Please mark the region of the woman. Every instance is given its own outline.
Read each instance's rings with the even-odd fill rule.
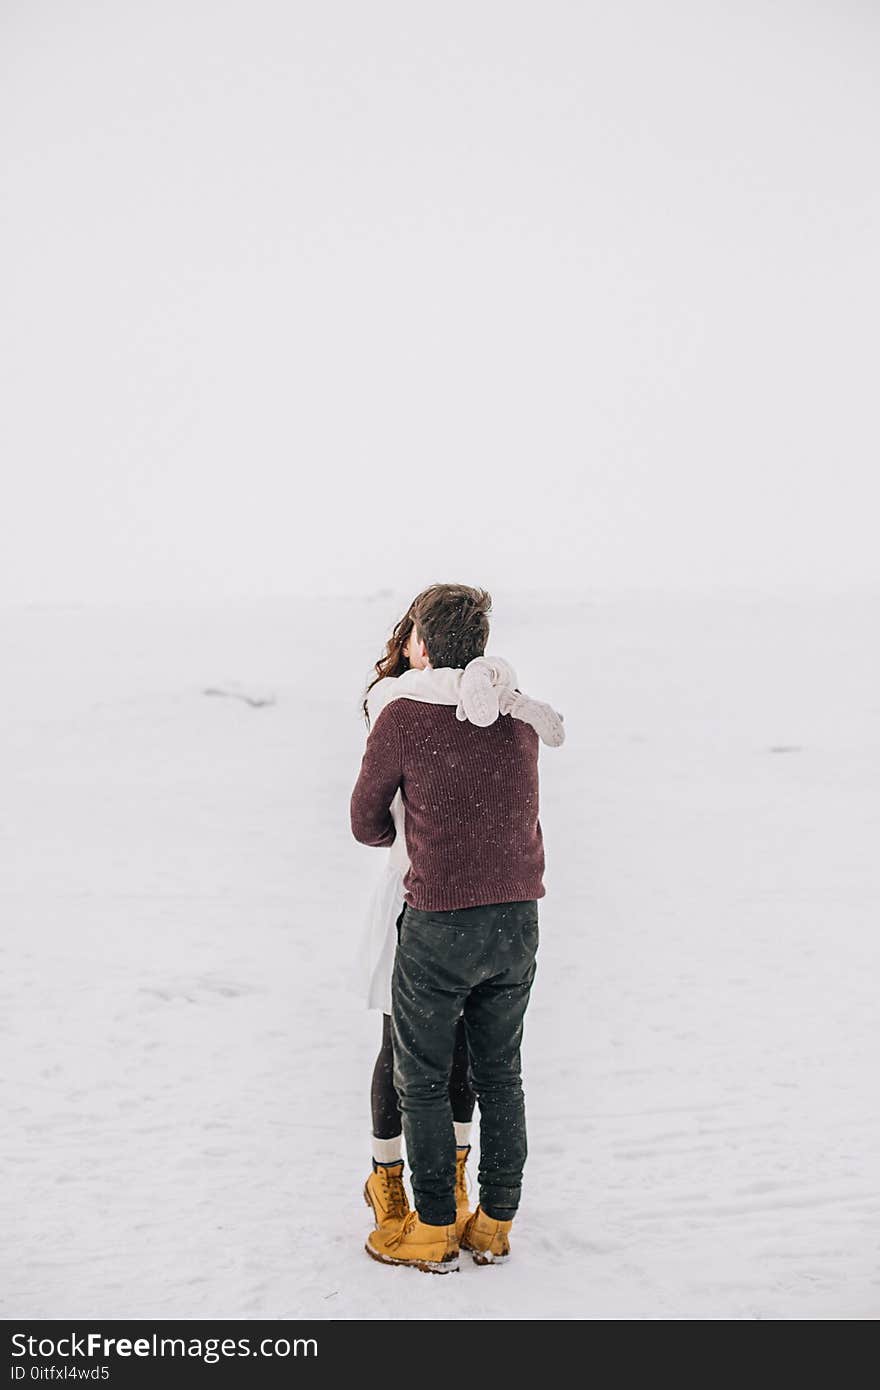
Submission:
[[[391,1032],[391,979],[397,942],[397,926],[405,901],[404,878],[410,867],[406,844],[403,800],[399,789],[390,808],[397,833],[389,852],[386,868],[372,895],[357,968],[366,988],[367,1006],[383,1010],[382,1042],[372,1077],[372,1168],[363,1193],[378,1227],[404,1219],[410,1207],[403,1182],[401,1113],[393,1083],[393,1058]],[[533,700],[517,689],[514,669],[502,658],[475,657],[462,669],[447,667],[432,668],[418,631],[419,604],[429,604],[434,589],[419,594],[394,629],[365,693],[362,710],[369,728],[389,700],[406,698],[456,706],[456,717],[484,727],[506,712],[531,724],[545,743],[555,747],[563,742],[562,717],[549,706]],[[449,1087],[456,1146],[456,1225],[460,1235],[471,1214],[468,1201],[466,1168],[475,1098],[469,1078],[469,1060],[463,1017],[457,1028]],[[491,601],[487,592],[464,589],[468,603],[476,597],[480,612],[489,613]]]
[[[391,980],[397,937],[397,922],[404,905],[403,878],[409,867],[403,824],[403,807],[399,791],[391,808],[397,830],[384,873],[372,896],[360,959],[361,970],[367,982],[367,1007],[382,1009],[382,1036],[371,1084],[372,1134],[372,1171],[364,1187],[365,1202],[372,1207],[377,1227],[404,1217],[410,1208],[403,1182],[402,1135],[401,1113],[393,1083],[393,1059],[391,1033]],[[456,1220],[462,1231],[470,1215],[465,1164],[470,1150],[470,1133],[475,1100],[469,1078],[469,1061],[462,1017],[457,1029],[449,1089],[456,1140]],[[362,711],[369,728],[391,694],[388,684],[408,671],[429,669],[427,658],[415,649],[413,609],[416,599],[394,629],[365,694]]]

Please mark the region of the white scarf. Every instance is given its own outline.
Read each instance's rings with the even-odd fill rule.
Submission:
[[[482,656],[473,660],[464,668],[439,668],[409,669],[400,676],[383,678],[372,687],[366,700],[372,723],[387,703],[396,698],[408,698],[430,703],[456,705],[456,719],[470,722],[479,727],[487,727],[503,713],[531,724],[547,746],[560,746],[564,740],[563,716],[546,704],[532,699],[516,688],[517,678],[513,666],[502,658]]]

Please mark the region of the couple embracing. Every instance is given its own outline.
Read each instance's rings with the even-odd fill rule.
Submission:
[[[539,817],[538,742],[557,747],[565,736],[559,713],[517,689],[515,670],[505,659],[486,656],[491,596],[470,586],[437,583],[419,594],[395,627],[363,700],[369,736],[350,806],[352,833],[362,844],[390,848],[386,870],[373,895],[360,958],[369,1007],[383,1010],[382,1042],[372,1080],[373,1162],[364,1192],[376,1220],[365,1250],[380,1262],[444,1274],[458,1269],[460,1248],[470,1251],[477,1264],[499,1263],[510,1257],[509,1231],[518,1207],[527,1148],[520,1056],[523,1022],[536,969],[539,898],[543,897],[544,848]],[[470,1212],[466,1173],[474,1103],[480,1106],[479,1206]],[[410,1164],[414,1209],[410,1207],[403,1179],[402,1138]]]

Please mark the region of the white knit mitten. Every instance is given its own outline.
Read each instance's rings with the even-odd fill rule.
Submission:
[[[504,689],[499,692],[499,709],[501,714],[507,714],[530,724],[536,731],[544,744],[553,747],[561,746],[565,738],[562,715],[545,702],[537,701],[521,692]]]
[[[564,741],[563,717],[548,704],[534,700],[516,689],[517,678],[513,667],[501,658],[480,657],[469,662],[462,673],[456,716],[461,721],[466,720],[482,728],[494,723],[500,714],[508,714],[532,725],[545,745],[559,747]]]
[[[504,688],[516,686],[516,674],[511,665],[500,658],[479,657],[470,661],[464,669],[461,680],[456,714],[459,721],[466,720],[480,727],[485,727],[495,722],[500,713],[499,696]]]

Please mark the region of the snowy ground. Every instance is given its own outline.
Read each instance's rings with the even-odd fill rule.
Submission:
[[[360,1193],[368,1167],[368,1084],[380,1026],[343,984],[379,855],[349,839],[347,802],[363,749],[357,687],[400,609],[397,596],[220,606],[7,610],[0,615],[5,677],[0,877],[3,1163],[0,1315],[37,1317],[602,1318],[874,1318],[880,1311],[880,1111],[876,1081],[880,806],[880,595],[697,599],[618,596],[516,600],[499,593],[491,649],[514,661],[522,687],[565,712],[568,743],[542,753],[542,821],[548,854],[539,971],[526,1028],[525,1068],[531,1151],[510,1266],[436,1278],[377,1266],[361,1250],[369,1219]],[[276,702],[258,707],[203,691],[234,685]]]

